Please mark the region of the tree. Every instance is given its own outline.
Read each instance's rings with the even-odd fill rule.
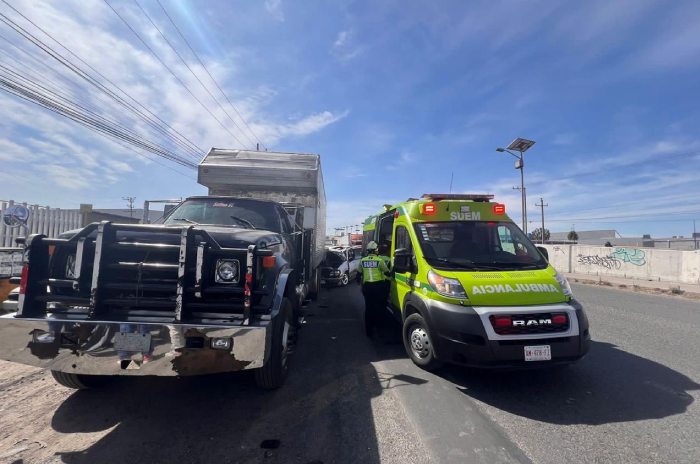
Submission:
[[[541,242],[542,241],[543,231],[544,229],[544,241],[548,241],[550,238],[550,232],[547,228],[543,229],[541,227],[532,231],[531,236],[532,240],[537,242]]]
[[[569,232],[567,236],[567,239],[573,241],[578,241],[579,237],[576,231],[573,230]]]

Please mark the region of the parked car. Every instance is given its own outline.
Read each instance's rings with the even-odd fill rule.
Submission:
[[[328,286],[344,286],[357,276],[359,259],[360,255],[351,248],[347,247],[328,247],[325,260],[321,265],[321,284]]]

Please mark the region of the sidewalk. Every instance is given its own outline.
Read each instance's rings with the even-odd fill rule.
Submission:
[[[656,293],[683,296],[694,299],[700,299],[700,284],[691,284],[667,281],[652,281],[643,279],[629,278],[601,275],[573,273],[564,273],[570,282],[596,285],[609,286],[636,291],[643,291],[649,293]]]

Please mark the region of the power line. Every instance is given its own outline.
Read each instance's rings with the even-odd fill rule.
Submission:
[[[170,48],[176,55],[211,98],[221,109],[235,126],[248,140],[254,147],[255,143],[245,132],[231,116],[219,101],[210,91],[192,69],[186,61],[173,45],[166,37],[161,30],[155,23],[137,0],[134,0],[134,2],[150,23],[153,26]]]
[[[216,116],[189,88],[160,57],[145,41],[123,16],[119,14],[115,8],[107,0],[103,0],[104,2],[127,27],[147,49],[192,97],[194,100],[198,102],[201,107],[207,111],[218,124],[225,130],[243,147],[245,147],[245,145],[236,135],[219,120]]]
[[[131,144],[187,167],[196,167],[195,163],[185,160],[176,154],[163,149],[154,144],[139,137],[133,136],[130,132],[110,123],[102,118],[76,108],[74,105],[62,103],[55,96],[53,92],[42,92],[6,75],[0,75],[0,89],[55,112],[96,131],[108,136],[125,141]]]
[[[0,0],[21,17],[28,22],[101,78],[145,111],[147,115],[130,103],[125,100],[110,89],[49,46],[5,15],[0,12],[0,20],[62,65],[124,107],[180,147],[186,149],[198,162],[204,154],[204,150],[197,146],[185,136],[168,124],[108,78],[101,73],[63,44],[21,12],[4,0]]]
[[[156,0],[158,4],[177,32],[192,53],[218,89],[236,113],[246,127],[261,146],[267,151],[267,148],[248,124],[245,119],[234,104],[231,101],[227,95],[210,72],[207,67],[181,31],[160,1],[161,0]]]

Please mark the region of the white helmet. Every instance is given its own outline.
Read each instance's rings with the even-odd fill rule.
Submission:
[[[367,244],[366,249],[369,252],[373,252],[377,251],[378,247],[377,243],[375,241],[371,241]]]

